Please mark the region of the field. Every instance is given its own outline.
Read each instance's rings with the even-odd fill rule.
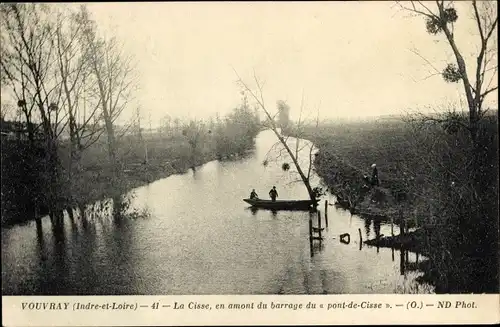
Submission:
[[[432,280],[439,291],[444,292],[460,290],[464,292],[498,292],[498,269],[496,260],[498,253],[498,119],[493,114],[482,121],[480,130],[481,154],[475,169],[471,169],[470,144],[466,131],[448,129],[439,124],[427,124],[395,118],[388,118],[342,124],[325,122],[318,127],[308,127],[296,135],[313,141],[319,149],[315,162],[315,170],[322,178],[330,192],[344,200],[342,204],[353,212],[402,225],[405,232],[403,237],[386,237],[375,240],[368,240],[367,244],[392,247],[404,247],[427,256],[431,260],[421,263],[426,272],[424,279]],[[363,175],[371,176],[371,166],[377,164],[380,186],[364,186]],[[478,179],[482,189],[476,193],[473,184]]]

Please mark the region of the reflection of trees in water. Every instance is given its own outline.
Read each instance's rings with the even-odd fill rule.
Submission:
[[[131,205],[132,195],[121,195],[89,205],[79,203],[75,209],[66,208],[67,216],[53,215],[49,222],[51,226],[48,233],[44,233],[41,221],[36,223],[36,232],[37,252],[39,271],[34,279],[26,279],[24,284],[27,288],[29,294],[47,294],[51,295],[64,294],[73,294],[76,289],[82,294],[95,294],[107,290],[106,284],[115,283],[123,286],[126,281],[116,280],[121,274],[114,276],[114,280],[109,280],[97,273],[97,266],[103,264],[104,259],[106,264],[120,266],[127,262],[121,259],[131,254],[131,229],[127,222],[135,219],[149,217],[149,211],[135,208]],[[104,239],[104,248],[98,245],[98,237]],[[103,249],[108,253],[105,257],[101,257]],[[86,280],[80,280],[78,276],[85,276]],[[98,234],[98,226],[103,227]],[[121,269],[131,269],[128,265]]]
[[[84,229],[89,227],[89,224],[99,221],[111,220],[117,222],[118,222],[124,219],[131,219],[148,218],[150,215],[148,209],[133,208],[132,201],[134,195],[129,193],[124,195],[116,195],[111,198],[99,201],[93,204],[86,206],[82,204],[79,205],[79,212],[82,223]]]
[[[37,223],[36,226],[37,243],[38,255],[40,261],[39,262],[41,265],[44,264],[45,260],[47,260],[47,252],[45,244],[44,233],[43,235],[42,225]]]
[[[53,220],[51,226],[52,238],[48,238],[53,242],[47,246],[45,236],[42,229],[37,229],[37,240],[40,271],[36,276],[34,280],[28,280],[27,282],[33,294],[51,294],[55,295],[62,294],[68,294],[68,290],[67,286],[69,273],[69,261],[67,255],[67,242],[65,230],[64,217],[61,220],[58,216],[57,222]]]
[[[44,233],[41,225],[36,225],[36,235],[39,271],[33,280],[26,279],[25,284],[31,294],[47,294],[51,295],[66,294],[74,294],[75,290],[82,294],[97,294],[110,291],[131,294],[133,285],[127,285],[132,267],[128,258],[132,257],[133,247],[133,237],[130,223],[136,218],[148,216],[147,211],[131,209],[131,199],[127,196],[117,196],[112,199],[101,201],[87,207],[81,203],[73,213],[51,225],[50,234]],[[112,275],[111,280],[109,274],[98,274],[99,266],[104,265],[113,267],[123,272]],[[81,280],[82,275],[85,279]]]

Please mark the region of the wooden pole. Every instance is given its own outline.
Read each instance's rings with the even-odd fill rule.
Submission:
[[[401,247],[400,252],[400,275],[405,275],[405,251],[404,247]]]
[[[325,223],[327,229],[328,227],[328,200],[325,200],[325,212],[324,214],[325,218]]]
[[[403,244],[403,240],[405,233],[404,224],[405,226],[405,221],[402,219],[401,218],[400,225],[400,243]]]
[[[361,230],[359,227],[358,230],[360,240],[360,244],[362,244],[362,235]]]
[[[391,236],[394,237],[394,221],[393,223],[394,217],[391,216]]]
[[[309,237],[312,242],[313,233],[312,220],[311,216],[309,219]]]
[[[311,258],[313,255],[313,231],[312,222],[312,218],[310,215],[309,220],[309,238],[310,248],[310,252]]]
[[[318,221],[318,225],[319,237],[320,243],[322,240],[321,223],[321,217],[319,209],[317,212]]]

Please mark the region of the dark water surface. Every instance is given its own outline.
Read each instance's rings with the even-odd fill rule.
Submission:
[[[360,228],[364,240],[375,237],[377,233],[391,235],[390,226],[377,224],[329,205],[329,224],[322,247],[316,246],[311,257],[308,236],[308,212],[277,212],[249,210],[243,201],[254,187],[261,197],[265,197],[272,186],[276,185],[281,199],[307,199],[307,193],[302,183],[292,183],[297,177],[293,171],[283,172],[280,167],[283,161],[269,163],[266,168],[261,164],[276,139],[268,130],[257,136],[255,153],[245,159],[229,162],[214,161],[185,174],[171,176],[132,191],[129,212],[136,213],[117,221],[112,216],[112,207],[99,204],[86,210],[87,223],[77,215],[74,223],[66,216],[64,230],[53,233],[49,218],[44,218],[42,230],[37,230],[34,222],[2,230],[2,294],[225,294],[325,294],[348,293],[433,293],[432,287],[415,282],[420,272],[401,268],[401,260],[407,256],[390,249],[360,246],[358,232]],[[347,245],[338,241],[341,233],[351,233],[351,242]],[[415,254],[409,253],[408,262],[416,261]]]

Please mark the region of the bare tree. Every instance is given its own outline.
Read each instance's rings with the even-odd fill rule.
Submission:
[[[65,13],[59,12],[57,16],[55,36],[55,46],[58,71],[60,78],[63,95],[62,106],[67,113],[69,130],[70,144],[70,165],[68,172],[71,180],[73,172],[73,163],[75,163],[78,171],[80,170],[80,160],[83,151],[97,141],[103,131],[97,118],[100,103],[99,99],[95,104],[86,100],[89,96],[88,78],[91,72],[90,62],[87,55],[88,48],[81,46],[84,41],[84,36],[83,32],[86,26],[87,21],[80,19],[80,15],[85,14],[82,8],[81,11],[76,13]],[[90,104],[90,109],[86,108]]]
[[[86,54],[90,63],[92,79],[95,81],[96,87],[94,95],[100,105],[101,115],[107,135],[108,150],[109,158],[116,177],[119,172],[117,156],[117,138],[114,123],[119,118],[129,101],[135,87],[135,83],[132,72],[131,58],[124,56],[115,38],[106,40],[98,36],[96,31],[95,24],[90,18],[88,12],[83,8],[79,19],[83,22],[84,43],[87,48]]]
[[[292,161],[300,178],[300,180],[306,188],[311,201],[316,205],[318,201],[318,189],[311,186],[311,176],[313,160],[313,153],[314,145],[310,142],[300,146],[300,140],[298,139],[293,147],[288,143],[289,137],[282,134],[279,123],[276,122],[276,116],[289,110],[285,103],[280,101],[278,103],[278,114],[273,114],[266,106],[263,93],[263,84],[254,73],[254,80],[256,87],[256,91],[252,90],[241,78],[236,71],[235,73],[238,77],[238,83],[243,87],[244,91],[249,93],[251,97],[255,100],[266,116],[265,124],[271,129],[278,139],[279,142],[272,147],[270,151],[278,144],[282,146],[284,151]],[[300,161],[300,152],[309,146],[308,155],[310,156],[305,161],[308,165],[304,170]],[[298,131],[303,124],[300,117],[297,126]],[[285,164],[281,167],[285,170],[288,170],[289,166]],[[278,156],[279,157],[283,156],[282,155],[281,151]],[[302,112],[302,104],[301,106],[301,114]]]
[[[432,160],[427,155],[423,156],[440,171],[440,175],[430,175],[427,185],[432,184],[434,192],[427,192],[426,196],[432,195],[434,199],[441,198],[450,192],[450,178],[460,181],[460,206],[453,202],[448,197],[446,201],[437,201],[446,212],[441,214],[457,218],[452,220],[459,232],[449,238],[460,238],[460,235],[466,235],[467,242],[455,243],[464,245],[484,242],[495,237],[491,234],[492,218],[490,197],[499,191],[484,186],[491,184],[491,155],[496,152],[491,149],[492,138],[495,134],[491,129],[491,123],[486,115],[487,111],[484,107],[485,99],[498,89],[497,79],[498,73],[497,56],[498,52],[496,31],[498,22],[497,3],[492,1],[473,1],[461,4],[462,8],[469,7],[469,15],[474,23],[477,32],[478,50],[471,60],[457,44],[454,25],[459,18],[458,6],[456,2],[437,1],[433,3],[421,1],[413,1],[408,3],[398,2],[399,6],[404,10],[425,18],[427,32],[434,35],[443,34],[456,62],[447,65],[441,74],[446,82],[462,82],[468,108],[465,116],[457,110],[450,110],[440,115],[419,115],[411,119],[412,124],[419,126],[428,125],[440,125],[444,132],[456,137],[465,131],[468,136],[469,144],[463,142],[459,149],[443,145]],[[451,165],[448,163],[458,161],[463,162],[462,166]],[[460,19],[467,19],[465,9]],[[463,208],[462,203],[468,203],[469,207]],[[450,153],[447,158],[443,156]],[[489,248],[485,244],[484,249]]]
[[[2,25],[2,52],[1,56],[2,82],[9,86],[18,102],[18,106],[25,116],[30,141],[33,145],[35,129],[41,127],[42,131],[41,136],[45,143],[45,171],[40,173],[46,180],[48,187],[46,194],[48,205],[52,213],[51,217],[56,218],[58,222],[62,217],[62,211],[60,205],[64,196],[60,182],[60,174],[61,168],[58,150],[58,139],[65,127],[65,115],[61,107],[61,98],[62,94],[59,80],[56,69],[53,43],[55,30],[52,18],[53,11],[46,4],[1,4],[0,8]],[[32,122],[38,122],[37,127]]]

